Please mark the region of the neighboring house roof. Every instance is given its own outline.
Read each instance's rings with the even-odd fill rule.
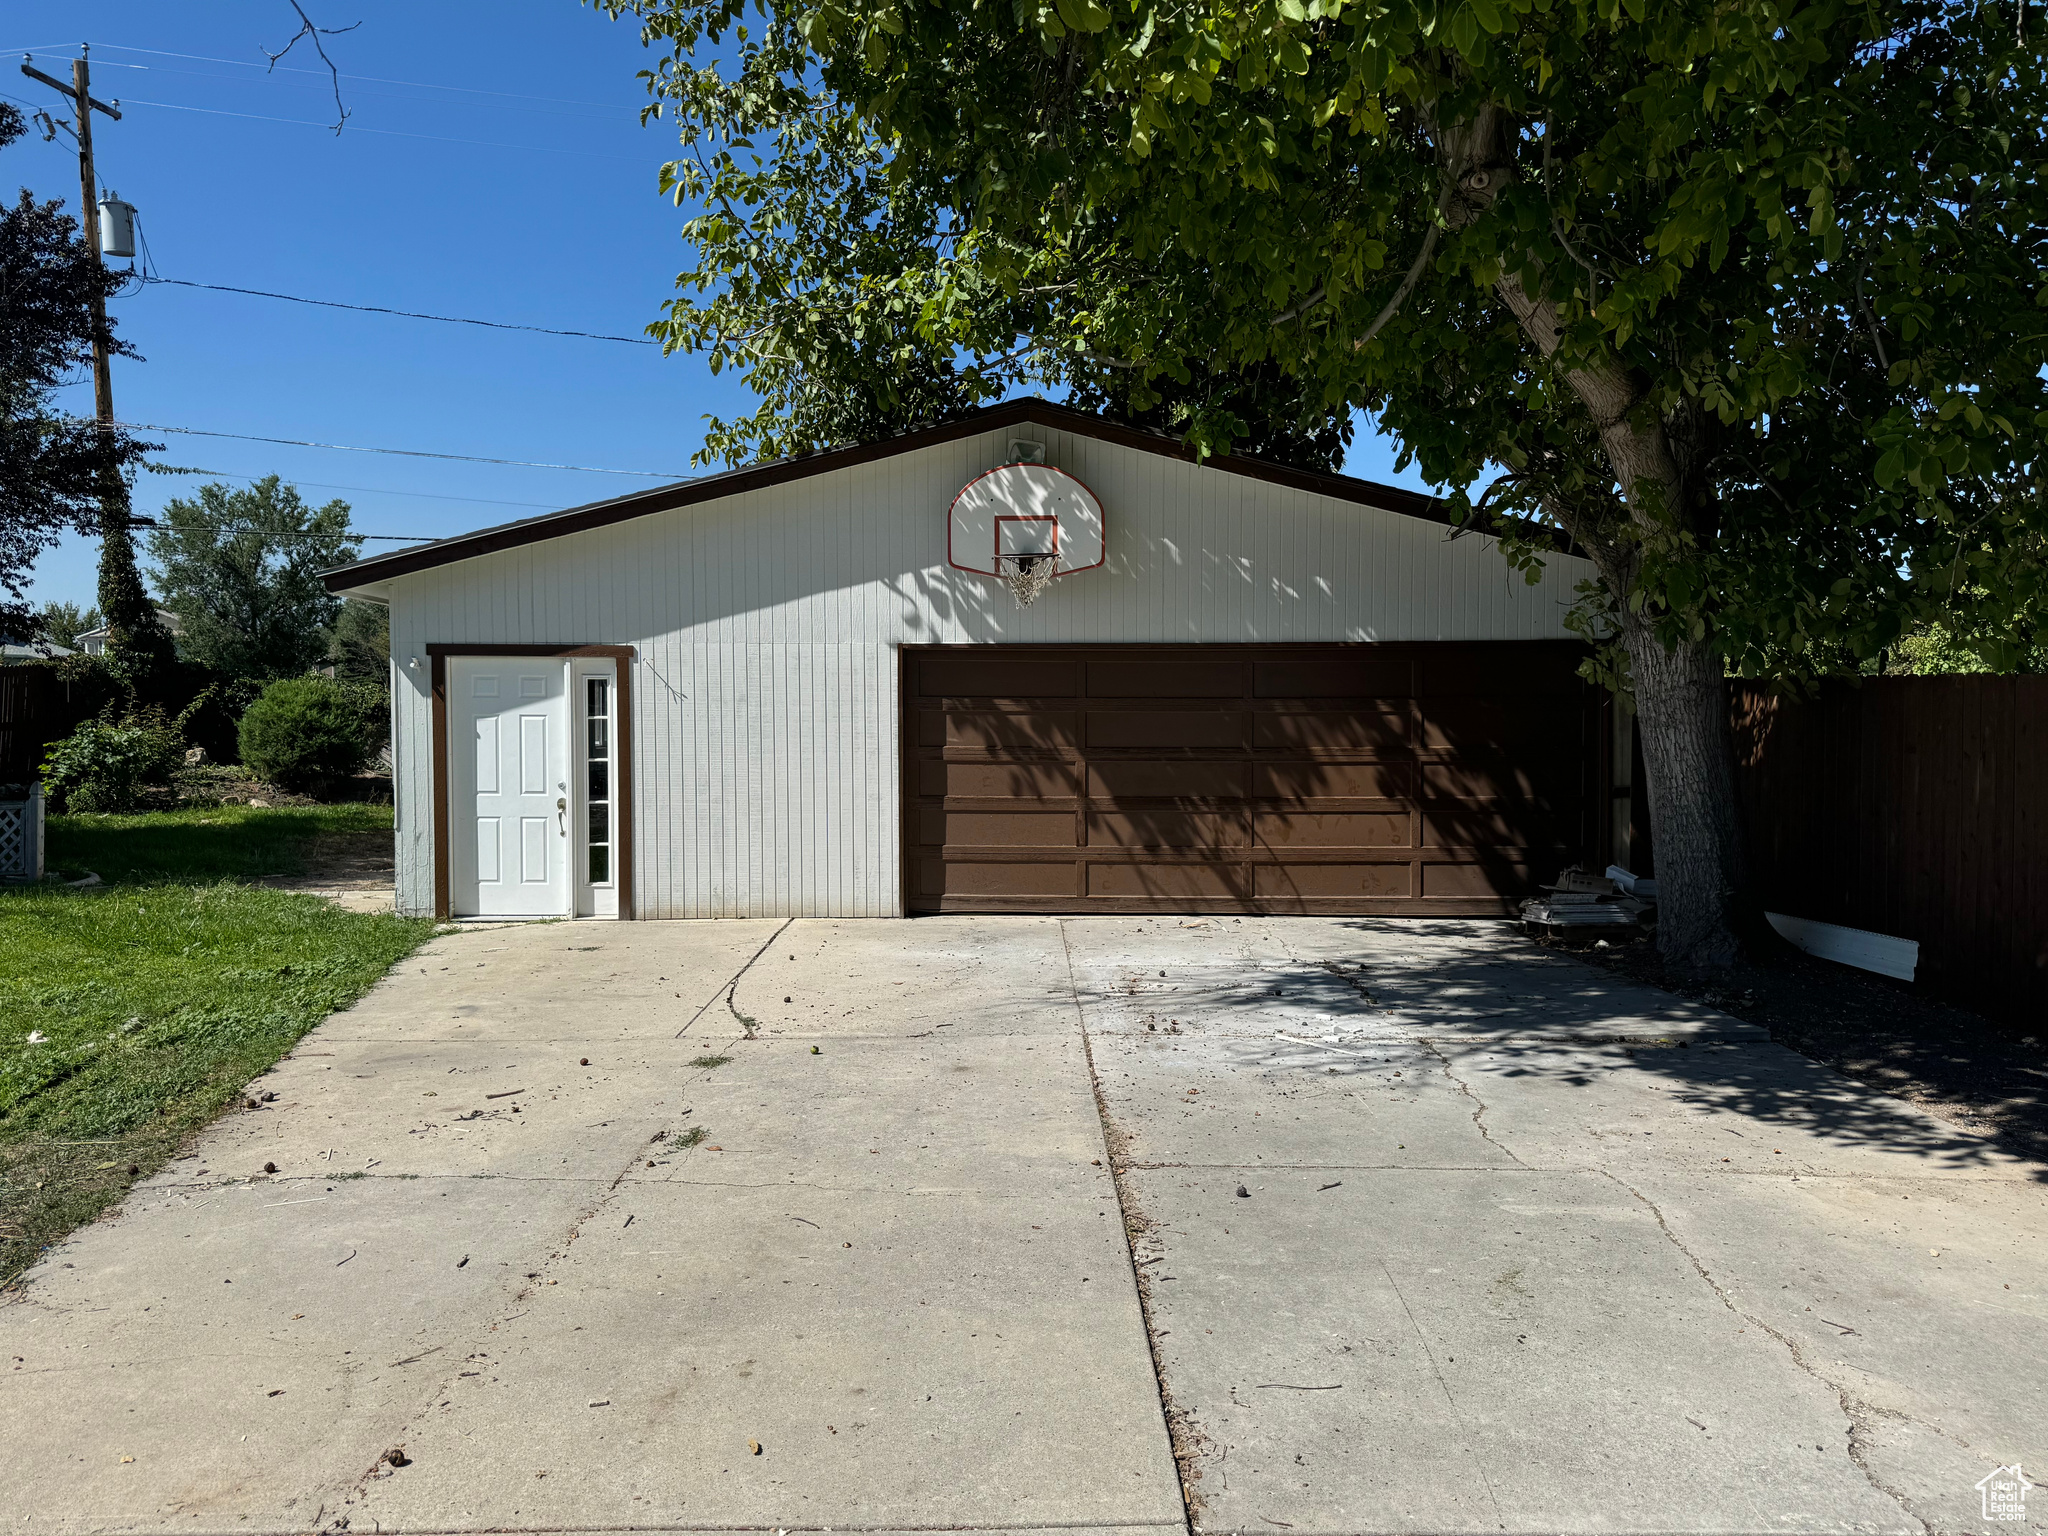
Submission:
[[[874,442],[758,464],[485,529],[353,563],[323,574],[329,591],[340,592],[491,553],[856,466],[1010,426],[1034,424],[1079,434],[1168,458],[1194,461],[1194,451],[1174,436],[1126,425],[1033,396],[988,407],[956,419]],[[1440,501],[1427,495],[1351,477],[1301,469],[1253,458],[1219,454],[1202,461],[1205,467],[1447,525],[1452,521]]]
[[[43,660],[73,655],[74,650],[50,641],[40,640],[17,642],[13,640],[0,640],[0,663]]]
[[[155,613],[166,632],[174,636],[182,634],[182,621],[178,615],[169,610],[158,608]],[[109,626],[103,625],[74,636],[74,640],[82,644],[89,641],[105,641],[110,633]]]

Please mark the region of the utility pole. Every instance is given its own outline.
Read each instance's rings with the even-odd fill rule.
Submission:
[[[111,370],[111,337],[103,288],[96,285],[90,297],[96,422],[102,447],[99,594],[102,622],[109,627],[109,651],[127,650],[145,673],[169,658],[168,638],[141,583],[136,566],[127,489],[117,464]],[[93,148],[92,113],[96,110],[119,122],[119,108],[90,96],[89,45],[81,45],[81,56],[73,61],[71,85],[37,69],[25,57],[21,72],[56,91],[72,103],[75,121],[68,125],[79,147],[81,222],[85,241],[95,262],[102,262],[98,186]]]

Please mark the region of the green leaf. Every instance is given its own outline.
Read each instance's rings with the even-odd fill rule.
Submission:
[[[1450,29],[1452,41],[1458,52],[1469,60],[1473,57],[1479,44],[1479,24],[1469,0],[1466,4],[1461,5],[1452,20]]]
[[[1090,34],[1104,30],[1110,23],[1109,13],[1095,0],[1053,0],[1061,19],[1071,31]]]

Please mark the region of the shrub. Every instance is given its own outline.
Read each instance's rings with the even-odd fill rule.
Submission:
[[[350,775],[363,765],[376,745],[364,706],[356,691],[318,675],[277,681],[268,685],[242,716],[238,734],[242,763],[260,778],[288,789],[307,789],[323,778]]]
[[[52,744],[41,769],[46,791],[64,810],[72,812],[123,812],[133,808],[144,786],[168,784],[173,771],[183,764],[184,726],[191,709],[174,720],[157,706],[146,706],[116,718],[111,710],[82,724],[70,735]]]

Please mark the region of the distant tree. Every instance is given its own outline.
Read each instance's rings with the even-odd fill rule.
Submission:
[[[70,602],[47,601],[32,616],[28,628],[32,637],[75,648],[77,636],[100,626],[101,621],[99,609],[94,606],[80,606]]]
[[[35,558],[67,532],[101,536],[103,547],[99,601],[115,625],[124,668],[141,676],[168,657],[168,643],[135,574],[124,471],[154,447],[119,429],[103,430],[58,408],[55,393],[91,361],[94,299],[109,296],[121,281],[82,240],[76,220],[62,212],[61,201],[38,202],[24,189],[12,205],[0,204],[0,629],[25,630],[32,615],[24,593]],[[17,108],[0,101],[0,148],[12,143],[25,129]],[[115,354],[135,357],[130,346],[109,336]]]
[[[234,678],[278,678],[299,675],[323,660],[342,600],[326,592],[319,573],[357,558],[362,542],[349,533],[350,507],[338,499],[316,509],[304,503],[297,490],[272,474],[243,490],[215,483],[200,487],[196,500],[172,499],[163,512],[163,526],[149,537],[148,548],[163,607],[177,614],[183,626],[178,645],[187,657]]]
[[[1998,672],[2048,673],[2048,643],[2037,643],[2019,656],[1997,653],[2000,664],[1994,667],[1986,657],[1985,637],[1972,635],[1965,629],[1935,621],[1916,626],[1898,639],[1884,660],[1882,674],[1896,676],[1928,676],[1978,674]]]
[[[333,625],[327,660],[334,666],[337,680],[373,684],[381,689],[387,687],[390,650],[390,622],[388,606],[357,599],[346,599]]]

